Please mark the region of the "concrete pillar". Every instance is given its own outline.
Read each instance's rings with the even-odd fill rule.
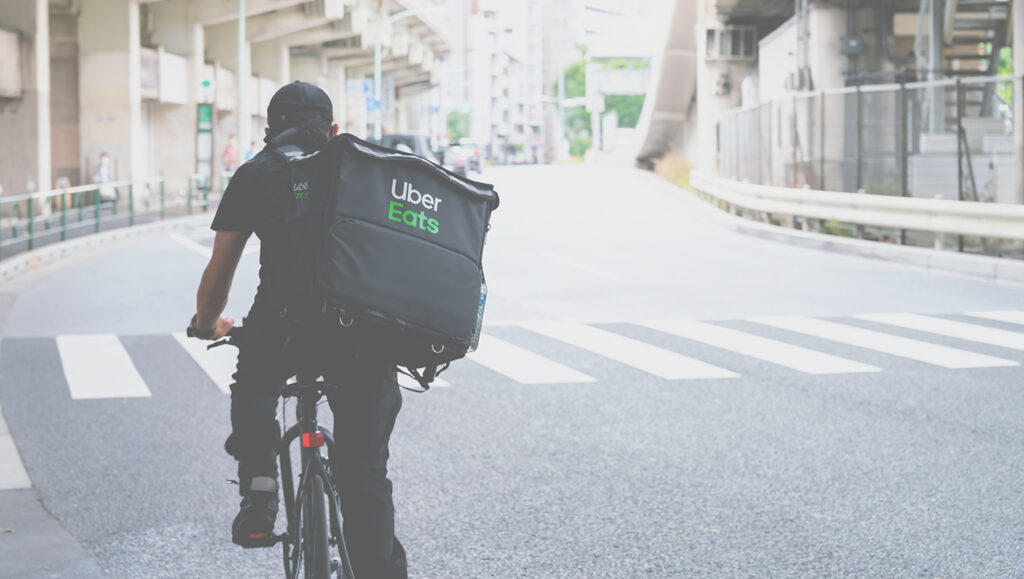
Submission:
[[[312,83],[328,91],[327,69],[326,66],[327,60],[321,53],[311,51],[298,54],[291,54],[290,71],[293,78],[290,80],[299,80]]]
[[[193,21],[184,9],[162,10],[163,4],[157,3],[150,8],[153,19],[153,29],[150,41],[171,53],[187,58],[187,104],[157,104],[154,109],[154,134],[156,154],[156,172],[163,175],[166,180],[166,191],[184,193],[187,189],[189,176],[196,172],[197,99],[204,63],[204,30],[203,25]]]
[[[236,86],[248,90],[252,59],[250,42],[241,43],[243,54],[239,58],[238,19],[209,27],[206,33],[206,54],[208,59],[216,61],[221,67],[235,72]],[[240,152],[239,159],[244,161],[244,153],[248,146],[254,104],[251,98],[244,99],[243,103],[238,102],[236,93],[234,112],[235,123],[233,132],[236,136]],[[219,142],[214,151],[219,165],[219,156],[226,142],[227,135],[217,135],[214,140]],[[241,71],[245,78],[239,75],[239,65],[241,61],[245,70]],[[231,90],[230,88],[217,86],[217,91]]]
[[[82,166],[89,177],[100,154],[106,151],[114,163],[115,179],[142,178],[149,177],[141,124],[139,33],[139,0],[81,0],[78,27],[79,49],[79,93],[81,109],[81,142]]]
[[[1024,75],[1024,0],[1013,0],[1012,12],[1013,40],[1012,52],[1014,65],[1014,131],[1015,153],[1015,190],[1017,203],[1024,203],[1024,80],[1021,79]]]
[[[266,42],[256,43],[251,45],[252,71],[254,75],[272,79],[283,85],[292,81],[290,67],[290,50],[287,44],[275,40]]]
[[[344,131],[347,124],[346,71],[344,67],[336,65],[329,65],[328,72],[328,94],[332,100],[334,121],[339,126],[340,130]]]
[[[0,28],[20,32],[22,97],[5,103],[0,109],[0,133],[6,141],[5,152],[0,158],[0,183],[5,194],[20,194],[31,188],[37,191],[49,189],[51,185],[50,120],[50,70],[48,0],[8,0],[0,4]]]

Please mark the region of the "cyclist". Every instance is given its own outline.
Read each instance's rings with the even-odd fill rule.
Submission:
[[[331,454],[333,475],[340,494],[344,536],[357,577],[406,578],[405,551],[394,535],[394,510],[387,472],[388,442],[402,402],[394,368],[375,352],[360,351],[351,344],[341,344],[327,322],[296,324],[304,315],[283,307],[289,292],[303,283],[296,277],[312,254],[308,247],[299,247],[283,235],[284,212],[294,194],[286,162],[270,149],[290,143],[310,153],[338,133],[329,96],[313,84],[297,81],[278,90],[267,107],[266,148],[238,168],[225,191],[211,227],[216,233],[212,254],[197,291],[197,311],[189,324],[206,339],[221,339],[234,325],[233,319],[222,317],[232,280],[247,239],[254,232],[261,241],[260,284],[245,323],[246,334],[240,337],[238,363],[231,390],[231,434],[224,445],[228,453],[237,459],[241,505],[232,527],[232,541],[243,546],[262,546],[272,533],[278,508],[276,446],[282,434],[276,418],[280,386],[298,371],[322,374],[328,382],[341,386],[341,393],[328,401],[335,416],[336,449]]]

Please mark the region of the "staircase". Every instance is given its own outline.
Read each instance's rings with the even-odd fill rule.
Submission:
[[[1007,45],[1009,40],[1011,0],[946,0],[943,61],[944,59],[944,75],[948,77],[993,76],[998,74],[1000,50]],[[964,100],[964,116],[993,117],[995,112],[996,86],[992,83],[963,86]],[[946,99],[947,107],[956,105],[955,94]]]

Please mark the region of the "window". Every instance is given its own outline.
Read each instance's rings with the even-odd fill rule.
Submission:
[[[756,28],[749,26],[726,26],[719,28],[709,28],[706,32],[707,58],[711,60],[753,60],[756,54],[757,40]]]

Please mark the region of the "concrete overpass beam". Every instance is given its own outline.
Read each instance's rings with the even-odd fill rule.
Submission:
[[[238,0],[164,0],[150,4],[150,11],[158,18],[165,17],[170,14],[186,14],[191,21],[207,26],[211,26],[236,21],[238,16]],[[309,0],[246,0],[246,15],[251,18],[266,13],[289,8],[305,4]]]

